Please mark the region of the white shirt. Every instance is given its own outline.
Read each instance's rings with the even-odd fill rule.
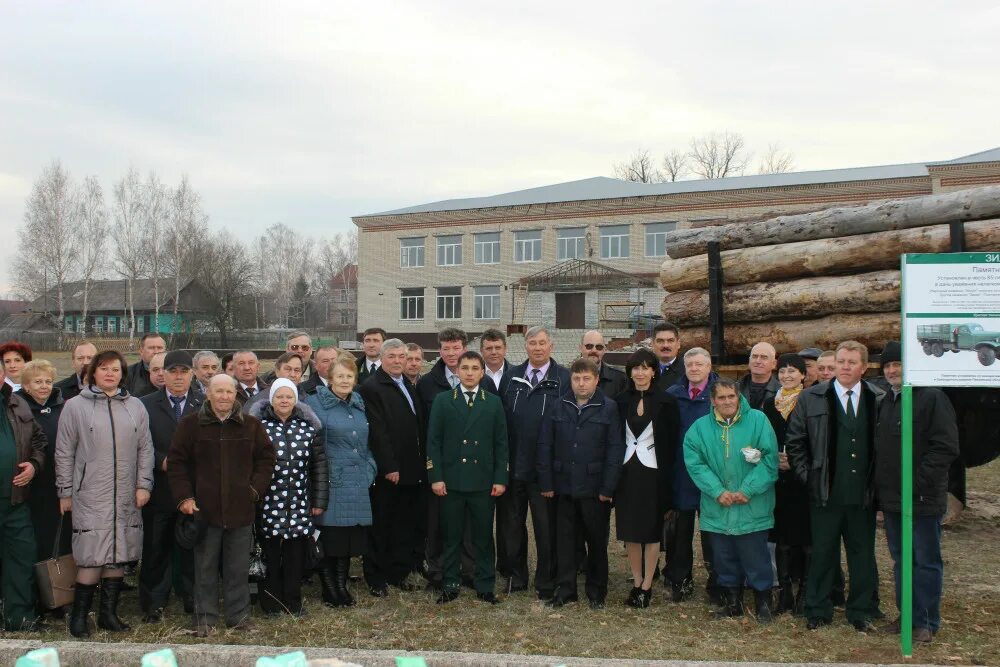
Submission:
[[[627,463],[633,455],[637,456],[640,463],[648,468],[657,469],[657,463],[654,444],[652,420],[638,437],[633,434],[630,428],[626,422],[626,449],[624,461]]]
[[[849,389],[853,392],[850,398],[852,402],[854,415],[858,414],[861,389],[861,382],[856,383],[853,387],[843,387],[838,380],[834,380],[834,386],[836,391],[842,408],[847,412],[847,395],[846,393]]]
[[[16,392],[19,391],[22,385],[13,381],[10,377],[5,377],[5,382],[12,387],[12,392]]]
[[[364,364],[369,373],[374,373],[381,365],[381,360],[379,359],[373,361],[366,358]]]
[[[488,366],[485,369],[485,375],[491,379],[494,383],[496,388],[498,389],[506,367],[506,363],[504,363],[497,372],[492,372]]]
[[[449,383],[449,385],[453,388],[460,385],[460,379],[457,374],[453,373],[446,365],[445,367],[445,378]]]

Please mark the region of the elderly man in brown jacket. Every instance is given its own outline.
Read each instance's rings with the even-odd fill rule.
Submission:
[[[167,455],[167,474],[179,511],[186,515],[193,515],[204,524],[204,535],[194,548],[195,569],[194,630],[196,636],[207,637],[219,620],[218,589],[218,566],[221,553],[225,622],[228,627],[247,628],[250,614],[249,561],[256,504],[269,487],[275,462],[275,451],[261,423],[254,417],[242,413],[238,404],[236,382],[231,376],[220,374],[210,380],[207,399],[199,411],[181,419]]]

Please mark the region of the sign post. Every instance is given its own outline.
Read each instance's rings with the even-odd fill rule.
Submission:
[[[912,402],[913,388],[923,386],[1000,387],[1000,363],[996,363],[1000,352],[1000,252],[981,253],[907,254],[901,257],[901,338],[903,365],[901,471],[902,515],[900,617],[900,640],[903,657],[912,656],[913,495]]]

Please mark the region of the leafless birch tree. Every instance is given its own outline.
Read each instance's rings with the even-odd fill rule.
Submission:
[[[750,161],[752,156],[746,149],[744,137],[740,134],[727,131],[720,133],[711,133],[695,139],[691,141],[689,154],[693,172],[704,179],[715,179],[742,175]]]
[[[77,222],[75,232],[77,247],[79,251],[79,266],[83,282],[82,333],[86,336],[89,308],[89,295],[91,284],[95,278],[101,275],[106,266],[104,251],[107,244],[108,228],[108,212],[104,199],[102,187],[96,177],[88,176],[84,180],[76,195],[76,218]]]
[[[113,237],[115,245],[115,271],[126,280],[126,306],[130,340],[134,337],[136,325],[135,317],[134,298],[135,281],[141,278],[145,271],[147,252],[144,243],[144,200],[143,187],[138,170],[133,165],[127,172],[114,186],[114,203],[113,214],[115,225]]]

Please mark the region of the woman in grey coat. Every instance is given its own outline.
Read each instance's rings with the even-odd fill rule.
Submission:
[[[148,414],[141,402],[124,391],[126,365],[123,357],[116,351],[106,351],[96,355],[89,368],[90,385],[76,397],[66,402],[59,423],[55,456],[56,485],[61,512],[73,512],[73,555],[78,567],[74,600],[70,621],[70,633],[76,637],[89,637],[87,619],[98,583],[101,588],[98,626],[104,630],[123,631],[130,629],[117,615],[118,601],[123,582],[123,565],[141,559],[142,529],[141,507],[148,502],[153,483],[153,447],[148,425]]]
[[[369,425],[363,401],[354,389],[358,371],[352,358],[339,357],[328,369],[329,388],[320,384],[316,393],[306,397],[307,404],[313,408],[323,425],[323,433],[329,472],[329,495],[325,512],[315,520],[320,527],[320,538],[325,558],[319,570],[324,602],[327,606],[353,606],[355,602],[347,587],[351,557],[365,555],[368,550],[368,534],[372,519],[369,489],[376,478],[377,466],[368,445]]]

